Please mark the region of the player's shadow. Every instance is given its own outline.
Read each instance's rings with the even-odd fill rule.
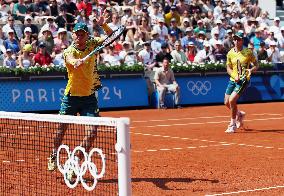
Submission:
[[[174,190],[167,186],[167,183],[175,182],[176,183],[191,183],[195,181],[199,181],[215,183],[219,183],[219,180],[200,179],[184,178],[132,178],[132,182],[148,182],[153,183],[153,184],[161,189],[166,190]],[[183,189],[178,189],[181,190]],[[177,190],[176,188],[175,190]]]
[[[284,130],[278,129],[280,130],[277,130],[273,129],[275,130],[269,129],[255,129],[245,128],[238,132],[239,133],[244,133],[242,134],[249,133],[275,133],[284,134]]]

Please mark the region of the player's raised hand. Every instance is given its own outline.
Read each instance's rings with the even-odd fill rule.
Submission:
[[[109,15],[105,9],[104,11],[100,13],[98,17],[96,17],[96,20],[98,25],[102,25],[102,24],[106,23],[110,16]]]

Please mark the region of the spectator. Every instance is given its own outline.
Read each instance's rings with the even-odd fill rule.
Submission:
[[[112,13],[112,18],[111,23],[108,23],[108,25],[113,31],[117,29],[120,25],[120,18],[118,14],[119,13],[114,13],[113,15]]]
[[[55,43],[54,46],[53,50],[55,53],[56,54],[61,53],[62,49],[62,47],[64,48],[69,46],[70,45],[70,41],[68,40],[67,31],[67,30],[63,28],[59,28],[57,32],[57,36],[55,37],[54,42]]]
[[[251,38],[250,42],[253,44],[255,50],[258,50],[260,47],[260,43],[264,41],[261,35],[261,31],[258,27],[255,31],[255,36]]]
[[[123,12],[124,10],[124,13],[121,19],[121,23],[122,25],[126,25],[127,19],[131,17],[132,15],[132,11],[131,7],[124,7]]]
[[[161,41],[162,42],[163,42],[168,39],[168,30],[166,26],[165,27],[165,22],[164,18],[159,18],[158,20],[158,24],[153,27],[153,31],[154,30],[159,33],[159,37]]]
[[[256,60],[258,60],[257,56],[257,52],[254,47],[253,43],[249,43],[248,45],[248,49],[250,49],[253,53],[254,57],[255,55]]]
[[[169,40],[166,42],[168,43],[170,52],[172,52],[175,48],[175,44],[177,40],[175,34],[175,32],[173,31],[169,33]]]
[[[213,50],[213,54],[216,61],[222,62],[226,62],[226,56],[227,54],[225,48],[224,49],[223,44],[221,40],[218,40],[215,44],[215,49]]]
[[[194,33],[197,34],[201,31],[205,32],[206,34],[207,30],[205,26],[204,25],[204,24],[202,20],[198,20],[197,23],[198,26],[194,29]]]
[[[260,44],[259,50],[257,52],[257,58],[260,62],[261,61],[263,60],[268,61],[268,56],[265,45],[265,42],[262,41]]]
[[[11,14],[10,7],[6,1],[1,0],[0,3],[0,20],[4,22],[5,21],[7,21],[8,16]]]
[[[174,61],[177,62],[181,63],[185,63],[187,62],[187,58],[184,52],[181,50],[182,48],[180,41],[176,41],[175,44],[175,48],[172,52],[171,50],[171,56],[172,56]]]
[[[168,26],[170,26],[171,21],[174,17],[175,18],[178,26],[180,26],[181,22],[180,24],[180,15],[178,14],[177,9],[175,5],[172,5],[169,13],[165,14],[164,16],[165,20],[165,24]]]
[[[76,4],[77,9],[80,10],[85,10],[87,18],[88,17],[91,15],[92,11],[92,4],[88,1],[90,0],[78,0]]]
[[[38,35],[39,31],[37,26],[34,24],[32,24],[32,22],[33,18],[29,15],[26,15],[25,18],[24,25],[22,27],[22,31],[23,33],[27,26],[28,27],[31,29],[31,32],[32,30],[31,34],[36,35]]]
[[[19,20],[23,22],[24,23],[25,14],[26,15],[28,10],[25,4],[24,5],[24,0],[18,0],[18,2],[14,4],[12,12],[13,16],[16,20]]]
[[[57,0],[49,0],[50,5],[49,6],[50,16],[57,17],[59,14],[60,13],[58,3],[57,5]]]
[[[114,49],[113,45],[111,45],[107,47],[107,52],[103,57],[103,62],[111,66],[116,66],[121,65],[121,60],[120,56],[114,53]]]
[[[274,63],[278,63],[282,61],[280,60],[281,58],[279,50],[277,47],[277,43],[274,41],[270,41],[269,46],[270,46],[268,50],[267,49],[268,61]]]
[[[38,0],[34,0],[33,3],[31,3],[27,9],[27,11],[31,16],[35,17],[35,21],[37,17],[41,18],[43,16],[48,16],[49,14],[49,10],[47,9],[48,5],[47,3],[46,5],[46,2]]]
[[[174,33],[176,37],[176,39],[180,39],[182,36],[182,31],[178,28],[176,19],[174,18],[172,18],[171,21],[170,26],[168,28],[168,32],[174,32]]]
[[[215,62],[215,59],[213,53],[212,55],[212,51],[210,43],[206,41],[204,41],[204,49],[197,52],[196,56],[195,57],[194,62],[199,63]]]
[[[3,62],[3,66],[11,68],[15,68],[17,65],[16,61],[12,56],[13,53],[11,49],[7,49],[6,52],[6,57]]]
[[[51,55],[53,51],[54,45],[54,41],[52,33],[48,27],[44,26],[43,26],[39,34],[38,39],[39,42],[44,42],[45,44],[45,51],[49,54]]]
[[[268,35],[267,39],[265,39],[266,46],[270,46],[270,42],[273,41],[278,45],[278,41],[276,37],[275,36],[275,35],[273,31],[269,31],[269,35]]]
[[[18,62],[20,63],[18,63],[20,67],[25,68],[26,68],[30,67],[34,65],[33,59],[30,53],[32,52],[32,46],[31,44],[27,44],[23,46],[22,50],[22,54],[20,56],[19,54]]]
[[[60,8],[60,12],[59,16],[56,17],[55,22],[58,26],[58,28],[67,28],[68,31],[71,31],[72,27],[73,29],[75,19],[73,15],[67,14],[67,10],[66,7],[65,7],[61,5]]]
[[[61,50],[57,52],[59,53],[55,54],[55,56],[53,60],[53,64],[56,66],[61,66],[61,67],[65,66],[64,63],[63,51],[68,48],[67,47],[66,45],[61,45]]]
[[[135,32],[137,29],[137,27],[135,23],[134,23],[132,18],[128,18],[125,27],[126,25],[126,31],[125,40],[128,41],[133,42],[134,40],[134,36]]]
[[[65,7],[67,15],[68,14],[69,16],[69,14],[73,16],[77,16],[79,12],[78,11],[76,4],[70,0],[63,0],[64,3],[60,6]]]
[[[16,40],[14,32],[11,28],[10,30],[7,30],[8,36],[9,37],[5,40],[4,40],[3,44],[6,49],[11,49],[12,53],[12,54],[16,55],[20,50],[20,45],[18,41]]]
[[[151,50],[151,43],[148,41],[144,43],[144,49],[142,50],[138,53],[138,61],[142,62],[146,70],[152,70],[155,65],[154,56],[152,51]]]
[[[151,33],[151,27],[148,23],[149,20],[145,17],[143,17],[142,16],[141,21],[138,27],[138,31],[137,32],[143,33],[145,35],[145,39],[148,40],[152,39],[151,38],[150,31]],[[153,30],[154,31],[158,33],[157,31]],[[159,35],[158,38],[160,41]]]
[[[53,36],[56,36],[57,31],[58,27],[54,20],[54,17],[52,16],[48,16],[46,19],[46,25],[45,23],[42,27],[42,29],[49,29]]]
[[[15,34],[15,38],[18,40],[20,40],[21,39],[23,35],[22,32],[21,25],[18,25],[14,24],[14,18],[11,16],[9,16],[8,19],[8,23],[3,26],[3,32],[4,32],[6,37],[8,37],[8,32],[11,28],[13,30]]]
[[[227,51],[225,52],[229,52],[230,49],[233,48],[234,45],[233,40],[233,34],[231,29],[228,29],[227,31],[227,35],[223,43],[224,45],[224,49]]]
[[[160,102],[159,108],[164,109],[166,109],[166,107],[164,103],[164,100],[166,92],[169,91],[175,93],[175,107],[177,108],[181,108],[180,104],[179,106],[180,93],[180,89],[178,84],[175,79],[174,74],[169,65],[169,60],[166,58],[163,60],[162,67],[156,70],[155,75],[154,77],[158,92],[159,92],[159,104]]]
[[[196,42],[195,41],[197,51],[203,50],[204,46],[204,42],[206,38],[205,32],[203,31],[199,31],[198,35],[196,36],[198,36]]]
[[[194,44],[195,43],[190,41],[187,46],[186,56],[187,56],[188,61],[193,62],[194,62],[194,58],[195,58],[197,52],[196,48]]]
[[[161,43],[159,41],[159,36],[158,32],[157,32],[153,30],[151,33],[152,34],[151,49],[153,52],[154,57],[153,58],[157,57],[156,56],[156,54],[158,54],[161,50]]]
[[[48,66],[52,63],[52,59],[48,52],[46,52],[46,44],[44,42],[40,42],[38,46],[38,51],[33,58],[34,62],[36,66]]]
[[[185,10],[189,10],[190,8],[188,4],[184,2],[186,1],[184,0],[179,0],[178,4],[176,5],[177,9],[177,13],[178,11],[179,15],[182,15],[183,14]]]
[[[211,32],[217,31],[218,29],[219,35],[218,39],[222,40],[222,42],[225,37],[226,33],[226,31],[222,24],[223,23],[220,19],[216,21],[216,25],[218,25],[212,29]]]
[[[156,2],[153,6],[153,12],[150,12],[149,17],[150,15],[150,25],[153,26],[158,24],[159,22],[159,18],[163,18],[163,16],[159,11],[159,7],[161,6],[157,3]]]
[[[196,43],[194,42],[196,42],[196,38],[195,40],[193,33],[193,29],[190,27],[188,27],[185,32],[185,36],[181,39],[181,43],[182,47],[184,50],[187,49],[189,41],[190,42]]]
[[[20,45],[21,49],[24,45],[28,44],[32,44],[32,31],[30,27],[26,27],[24,30],[24,36],[20,41]]]
[[[274,32],[275,36],[276,35],[280,34],[280,18],[279,17],[275,17],[274,20],[274,22],[272,26],[270,26],[269,30],[270,32]]]
[[[172,58],[172,57],[169,51],[168,45],[167,43],[163,43],[161,46],[161,50],[156,56],[156,65],[157,67],[161,67],[162,65],[162,63],[163,59],[167,58],[170,62]]]
[[[123,49],[124,50],[120,51],[119,56],[123,63],[128,65],[132,65],[136,63],[137,63],[137,56],[135,51],[131,49],[131,43],[126,41],[125,41],[121,44],[123,45]]]
[[[212,29],[212,33],[211,31],[212,35],[212,37],[209,41],[209,43],[211,44],[211,48],[212,46],[215,50],[216,43],[219,39],[219,30],[217,29]]]
[[[182,23],[180,27],[179,27],[183,34],[186,34],[186,30],[189,26],[190,28],[190,19],[188,18],[183,18],[182,21]]]

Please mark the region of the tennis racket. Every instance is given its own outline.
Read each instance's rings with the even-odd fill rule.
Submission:
[[[122,25],[120,26],[114,31],[103,40],[95,49],[82,59],[84,61],[86,61],[88,58],[102,50],[104,48],[110,45],[111,44],[123,34],[126,28],[126,27]]]
[[[239,79],[242,80],[245,78],[245,75],[241,64],[239,58],[237,61],[237,70]]]

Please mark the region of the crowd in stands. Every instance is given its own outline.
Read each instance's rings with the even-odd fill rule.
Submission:
[[[48,1],[42,0],[0,0],[0,57],[3,61],[3,66],[11,67],[50,66],[50,65],[63,66],[62,52],[72,43],[72,29],[77,22],[85,22],[88,26],[90,35],[103,38],[106,36],[101,27],[96,24],[97,16],[104,11],[108,13],[109,17],[108,26],[114,30],[121,25],[125,25],[127,29],[122,37],[101,52],[98,58],[100,64],[108,64],[112,66],[123,64],[132,65],[140,61],[148,70],[159,66],[164,58],[183,63],[188,62],[204,63],[209,62],[225,62],[227,53],[233,46],[233,34],[242,30],[245,36],[244,45],[253,51],[258,60],[264,60],[275,63],[284,61],[284,26],[280,27],[280,19],[276,17],[270,21],[269,14],[260,8],[257,0],[179,0],[175,1],[145,0],[119,1],[97,0],[52,0]]]

